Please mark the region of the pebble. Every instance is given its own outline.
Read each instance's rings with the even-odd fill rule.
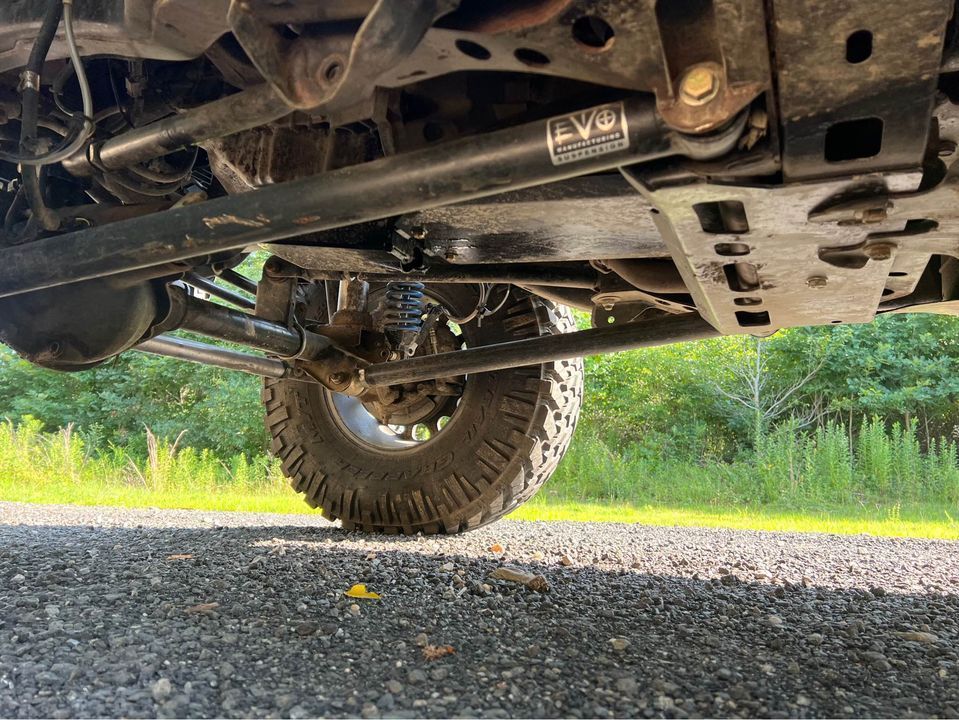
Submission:
[[[398,681],[394,679],[386,681],[386,687],[388,691],[394,695],[398,695],[403,692],[403,685]]]
[[[300,636],[308,636],[316,633],[319,628],[318,624],[314,622],[304,622],[299,624],[295,628],[295,633]]]
[[[172,694],[172,686],[170,680],[166,678],[160,678],[151,686],[151,694],[154,700],[158,703],[163,703]]]
[[[630,642],[626,639],[621,637],[614,637],[609,640],[609,644],[614,651],[621,652],[625,650],[628,646]]]

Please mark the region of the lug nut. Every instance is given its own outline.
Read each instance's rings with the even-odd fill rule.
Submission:
[[[716,71],[711,67],[704,65],[692,67],[683,77],[680,84],[680,96],[687,105],[705,105],[717,96],[720,86],[720,81]]]

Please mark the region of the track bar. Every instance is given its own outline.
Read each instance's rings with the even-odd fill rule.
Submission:
[[[639,96],[626,101],[587,109],[574,117],[595,116],[625,131],[621,140],[604,145],[600,154],[556,155],[556,139],[569,144],[573,114],[451,142],[256,190],[52,237],[0,251],[0,297],[141,269],[323,230],[395,216],[440,205],[484,197],[667,156],[682,154],[699,159],[717,157],[734,148],[742,129],[741,122],[716,137],[689,138],[668,129],[657,115],[653,97]]]
[[[278,378],[290,377],[292,368],[282,361],[248,354],[182,338],[167,336],[159,336],[140,343],[134,349],[147,353],[179,359],[265,377]]]
[[[372,282],[409,281],[444,283],[506,283],[518,285],[531,284],[593,290],[598,282],[598,273],[591,269],[543,266],[532,264],[515,265],[509,264],[481,264],[477,265],[432,265],[422,272],[403,272],[399,270],[392,272],[352,272],[332,270],[307,270],[304,274],[313,280],[341,280],[350,278]]]
[[[663,345],[674,342],[695,340],[719,336],[718,331],[697,314],[666,317],[658,320],[641,323],[629,323],[585,330],[571,333],[538,337],[373,365],[360,373],[367,385],[375,387],[525,366],[549,361]]]
[[[641,323],[630,323],[563,334],[532,338],[374,365],[359,371],[362,383],[369,387],[385,386],[467,374],[487,372],[562,359],[662,345],[680,341],[689,341],[719,336],[717,330],[698,315],[689,314]],[[289,364],[277,359],[260,357],[176,337],[160,336],[136,345],[137,350],[267,377],[309,379]],[[218,330],[216,336],[225,334]]]

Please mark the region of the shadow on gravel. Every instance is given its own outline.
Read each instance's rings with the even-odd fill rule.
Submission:
[[[627,567],[563,567],[551,562],[508,562],[546,576],[551,588],[546,594],[486,577],[502,561],[485,550],[483,539],[367,538],[330,529],[295,527],[181,529],[0,526],[0,716],[291,716],[336,715],[373,717],[518,716],[955,716],[959,714],[958,599],[957,594],[901,594],[742,581],[733,574],[711,579],[642,573]],[[351,600],[342,593],[357,582],[383,595],[380,601]],[[452,646],[454,653],[430,662],[424,657],[423,645]],[[512,532],[536,550],[535,526]]]

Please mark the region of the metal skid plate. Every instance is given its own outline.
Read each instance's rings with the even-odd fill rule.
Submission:
[[[654,217],[701,314],[723,334],[767,334],[779,328],[830,323],[860,323],[872,320],[881,301],[911,293],[934,252],[943,248],[943,244],[927,243],[925,235],[905,236],[893,242],[872,237],[879,230],[897,233],[906,230],[906,217],[874,225],[809,222],[811,213],[847,196],[851,189],[882,199],[891,187],[907,187],[917,179],[911,175],[859,177],[854,183],[839,180],[782,187],[737,187],[706,184],[647,191],[637,184],[655,206]],[[731,212],[740,220],[729,227],[716,225],[723,212]],[[881,252],[869,249],[880,242]]]

